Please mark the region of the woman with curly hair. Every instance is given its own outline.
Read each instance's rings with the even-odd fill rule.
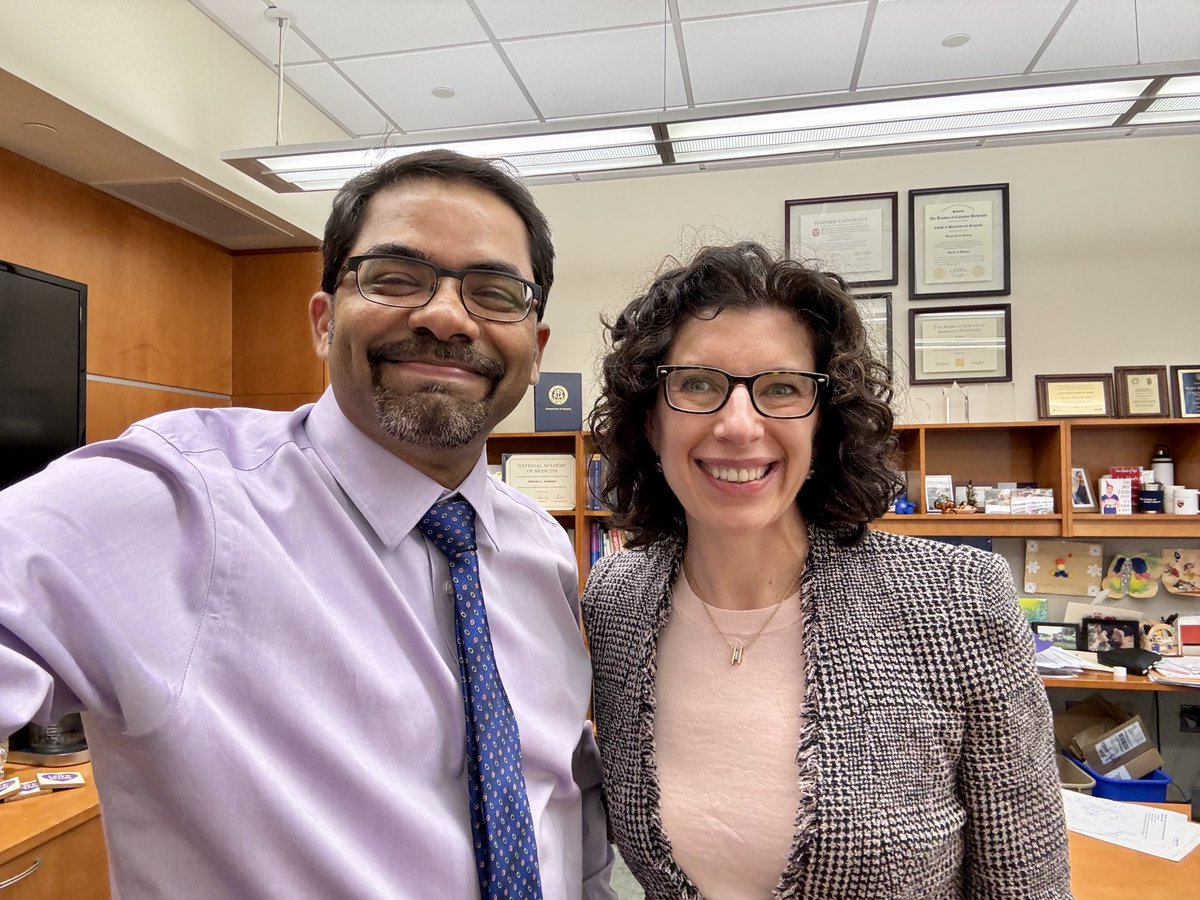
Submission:
[[[747,243],[707,249],[664,272],[611,323],[600,399],[590,421],[597,447],[608,463],[602,491],[631,550],[599,560],[589,578],[582,606],[594,664],[594,704],[612,835],[648,898],[1052,898],[1070,897],[1066,839],[1046,694],[1036,674],[1031,640],[1004,559],[990,553],[871,530],[899,489],[888,370],[873,357],[852,297],[841,280]]]

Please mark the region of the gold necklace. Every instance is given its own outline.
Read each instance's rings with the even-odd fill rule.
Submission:
[[[701,602],[701,605],[717,633],[721,636],[731,650],[730,665],[735,666],[742,664],[745,653],[754,642],[762,635],[781,609],[784,601],[795,592],[799,585],[804,571],[802,566],[775,608],[753,635],[743,642],[736,642],[720,628],[700,593],[696,581],[686,557],[682,560],[684,573],[693,591]]]

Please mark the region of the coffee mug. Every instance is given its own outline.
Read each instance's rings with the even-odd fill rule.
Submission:
[[[1193,488],[1177,487],[1173,493],[1173,503],[1172,512],[1181,515],[1196,515],[1200,509],[1200,490]]]

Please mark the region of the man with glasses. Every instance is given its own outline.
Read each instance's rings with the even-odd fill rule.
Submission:
[[[189,410],[146,419],[116,441],[88,446],[0,496],[0,734],[86,708],[115,888],[124,896],[214,897],[612,898],[595,746],[586,714],[591,679],[578,628],[575,555],[563,530],[531,501],[486,475],[485,438],[535,382],[549,329],[542,319],[554,269],[548,224],[524,187],[488,162],[435,150],[391,161],[348,182],[335,198],[325,233],[321,290],[308,303],[315,347],[329,368],[330,388],[317,403],[286,414],[247,410]]]

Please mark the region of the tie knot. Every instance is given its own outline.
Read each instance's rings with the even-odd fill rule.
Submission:
[[[475,511],[467,500],[444,500],[431,507],[418,523],[419,530],[446,556],[451,559],[464,553],[475,551]]]

